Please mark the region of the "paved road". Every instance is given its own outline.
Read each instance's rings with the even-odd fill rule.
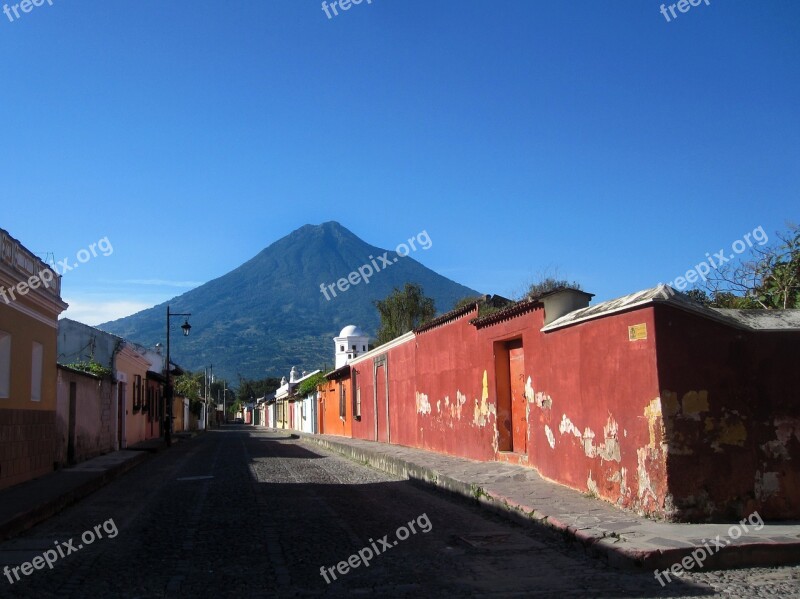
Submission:
[[[242,427],[232,427],[187,440],[160,454],[82,502],[14,540],[0,544],[0,565],[18,565],[44,554],[50,559],[52,570],[43,559],[32,565],[44,566],[27,575],[21,570],[0,576],[0,597],[294,597],[317,596],[453,597],[690,597],[720,595],[732,597],[800,597],[800,567],[693,573],[662,588],[651,573],[609,568],[552,532],[517,526],[459,499],[451,499],[289,438],[286,434],[258,432]]]

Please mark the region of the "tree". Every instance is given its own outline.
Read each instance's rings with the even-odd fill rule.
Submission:
[[[789,224],[788,230],[776,232],[777,241],[772,244],[765,244],[751,247],[749,257],[741,262],[722,265],[708,276],[706,282],[697,284],[709,296],[711,307],[745,309],[781,309],[800,308],[800,226]]]
[[[203,385],[204,373],[199,372],[197,373],[186,372],[175,378],[173,383],[175,394],[182,396],[190,400],[190,411],[198,418],[202,415],[203,410],[202,385]]]
[[[239,383],[236,395],[237,399],[246,403],[250,401],[254,398],[262,397],[274,391],[280,387],[280,379],[275,377],[268,377],[262,380],[246,379],[239,374]]]
[[[373,303],[379,311],[381,322],[377,335],[377,343],[380,345],[400,336],[432,319],[435,315],[435,305],[433,299],[425,296],[421,285],[414,283],[406,283],[402,290],[395,287],[393,292],[383,300],[377,300]]]
[[[228,411],[234,418],[236,414],[242,410],[244,406],[243,402],[237,399],[228,407]]]
[[[187,372],[175,378],[173,383],[175,394],[187,398],[192,401],[200,400],[202,373],[194,374]]]
[[[712,300],[705,291],[701,289],[695,288],[685,292],[685,295],[694,301],[704,306],[710,306]]]

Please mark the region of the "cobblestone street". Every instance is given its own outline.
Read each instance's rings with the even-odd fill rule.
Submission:
[[[83,501],[13,540],[0,544],[0,564],[14,567],[72,538],[75,552],[11,583],[6,575],[0,583],[0,597],[260,597],[347,596],[426,597],[690,597],[720,595],[734,597],[800,597],[800,567],[695,572],[662,587],[649,572],[613,569],[551,532],[513,524],[461,499],[452,499],[302,443],[286,434],[255,431],[244,427],[231,427],[186,440],[159,454]],[[105,536],[83,547],[82,533],[93,530]],[[99,526],[111,519],[119,533],[110,539],[110,528]],[[360,553],[371,563],[367,566],[351,557]],[[337,569],[337,564],[349,561],[357,566]]]

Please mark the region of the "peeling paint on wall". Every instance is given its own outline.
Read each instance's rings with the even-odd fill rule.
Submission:
[[[757,470],[755,479],[754,492],[757,499],[763,501],[779,493],[780,489],[780,484],[779,473],[775,472],[767,472],[763,473]]]
[[[535,394],[534,390],[532,386],[532,378],[529,376],[527,379],[525,387],[524,392],[526,398],[529,403],[535,401]]]
[[[662,390],[659,411],[663,411],[664,416],[669,417],[677,415],[680,410],[680,404],[678,400],[677,393],[667,390]]]
[[[747,431],[745,426],[741,419],[730,416],[722,420],[718,441],[720,444],[727,445],[744,446],[747,435]]]
[[[604,435],[605,441],[599,447],[597,452],[601,459],[607,461],[612,461],[621,462],[621,451],[618,438],[618,426],[616,421],[609,415],[608,421],[604,429]]]
[[[537,392],[535,396],[535,404],[540,407],[544,409],[551,409],[552,405],[552,398],[547,394],[543,392]]]
[[[620,496],[617,503],[624,504],[629,494],[629,489],[627,485],[627,468],[621,467],[619,472],[614,472],[607,480],[610,482],[619,484],[619,490]]]
[[[769,442],[765,443],[760,446],[761,450],[771,458],[778,460],[787,461],[791,459],[785,443],[780,440],[774,440]]]
[[[496,421],[496,405],[488,403],[489,394],[488,387],[488,371],[484,370],[482,381],[482,393],[480,402],[476,398],[473,415],[473,423],[477,426],[482,427],[487,424],[489,415],[493,413]]]
[[[663,440],[663,423],[661,419],[662,413],[662,406],[660,398],[657,397],[650,402],[644,411],[644,417],[648,420],[649,440],[648,448],[655,449],[656,445],[656,430],[660,433]],[[677,405],[677,395],[673,393],[675,405]]]
[[[451,405],[451,416],[460,421],[462,413],[462,407],[466,404],[467,400],[467,396],[463,394],[457,389],[457,401]]]
[[[416,409],[419,414],[431,414],[431,406],[427,395],[423,393],[417,392],[416,395]]]
[[[582,442],[585,455],[590,458],[600,457],[602,461],[621,461],[621,451],[618,439],[618,426],[615,420],[610,415],[604,430],[604,440],[599,446],[595,446],[594,441],[596,434],[587,426],[582,435]]]
[[[494,405],[489,406],[487,399],[484,398],[479,402],[477,398],[473,401],[475,402],[473,417],[473,423],[478,426],[482,427],[486,425],[490,413],[496,413]]]
[[[595,481],[593,480],[591,470],[590,470],[588,475],[587,482],[587,487],[590,493],[595,495],[599,495],[599,490],[597,485]]]
[[[789,453],[788,444],[793,437],[800,442],[800,421],[789,418],[779,418],[774,420],[775,434],[776,438],[761,445],[760,447],[763,452],[772,459],[784,461],[788,461],[792,458]]]
[[[592,458],[596,457],[597,453],[594,445],[594,441],[595,433],[591,429],[587,427],[584,431],[582,436],[583,442],[584,452],[587,457]]]
[[[555,448],[555,439],[554,434],[550,427],[546,424],[544,428],[545,430],[545,434],[547,438],[549,444],[551,448]]]
[[[579,439],[582,437],[580,430],[576,427],[574,425],[566,415],[567,414],[563,414],[561,422],[559,425],[559,431],[562,435],[566,433],[570,433]]]
[[[638,489],[638,496],[640,501],[645,500],[645,497],[649,495],[654,501],[657,497],[653,489],[647,466],[648,448],[639,448],[637,451],[637,467]]]
[[[708,394],[708,390],[702,390],[698,391],[689,391],[683,396],[682,401],[683,415],[687,418],[700,421],[701,417],[701,412],[709,412]]]

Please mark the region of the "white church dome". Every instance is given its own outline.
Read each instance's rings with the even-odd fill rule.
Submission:
[[[339,337],[365,337],[364,333],[355,325],[349,325],[344,327],[340,333]]]

